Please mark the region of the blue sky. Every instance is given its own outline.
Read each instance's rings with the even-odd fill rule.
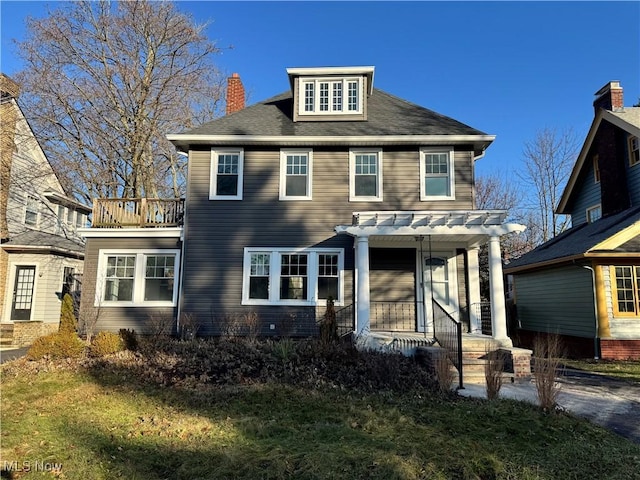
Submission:
[[[362,65],[376,66],[374,86],[458,120],[498,138],[477,165],[479,174],[520,169],[524,142],[531,141],[542,128],[573,129],[582,142],[593,117],[593,94],[608,81],[619,80],[623,86],[626,106],[636,104],[640,96],[640,2],[190,2],[177,2],[178,9],[192,15],[197,22],[211,21],[207,35],[224,50],[217,60],[223,71],[239,73],[253,104],[288,89],[286,67]],[[23,39],[25,16],[46,16],[46,7],[55,8],[56,2],[20,2],[1,0],[0,5],[2,35],[0,69],[9,76],[22,68],[10,39]]]

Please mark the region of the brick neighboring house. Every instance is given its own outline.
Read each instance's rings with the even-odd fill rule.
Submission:
[[[85,226],[90,209],[67,196],[32,131],[18,103],[19,86],[7,76],[0,74],[1,163],[0,208],[0,323],[2,345],[26,345],[39,336],[58,329],[62,293],[77,291],[83,268],[84,247],[82,238],[77,235],[77,228]]]
[[[624,107],[623,90],[618,81],[611,81],[596,93],[595,116],[560,201],[556,213],[571,215],[573,227],[511,263],[504,272],[513,275],[517,311],[521,327],[519,338],[524,345],[530,345],[535,334],[559,334],[573,356],[593,356],[612,359],[640,358],[640,107]]]
[[[334,299],[341,325],[359,336],[385,346],[431,344],[438,322],[462,322],[464,332],[481,333],[478,247],[489,243],[492,292],[491,318],[486,318],[496,344],[508,347],[499,236],[525,228],[505,222],[506,212],[475,210],[473,169],[495,137],[373,87],[374,67],[287,68],[290,90],[244,109],[243,85],[236,74],[229,81],[226,116],[186,132],[168,137],[188,158],[187,192],[184,207],[179,199],[166,201],[118,199],[96,199],[93,228],[82,231],[87,240],[83,309],[100,312],[100,329],[134,328],[138,332],[150,332],[162,317],[178,331],[184,318],[199,323],[199,335],[218,335],[253,313],[259,317],[261,335],[315,335],[328,298]]]

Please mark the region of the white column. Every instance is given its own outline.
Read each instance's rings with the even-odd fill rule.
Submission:
[[[479,248],[475,247],[467,250],[467,257],[468,279],[469,283],[468,288],[468,294],[469,316],[471,333],[481,333],[482,328],[479,304],[481,300],[480,295],[479,263],[478,256]]]
[[[505,299],[502,266],[500,242],[499,236],[492,236],[489,241],[489,275],[491,295],[491,308],[492,328],[493,338],[497,340],[504,346],[512,346],[511,339],[507,336]]]
[[[370,329],[370,294],[369,271],[369,245],[367,236],[356,237],[356,272],[357,276],[356,281],[356,296],[357,300],[356,309],[356,335],[367,334]]]

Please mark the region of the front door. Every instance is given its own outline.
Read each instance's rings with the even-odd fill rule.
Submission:
[[[17,266],[13,295],[13,299],[11,315],[11,320],[30,320],[33,300],[35,276],[35,266]]]
[[[433,308],[432,299],[442,306],[445,311],[453,316],[456,308],[455,294],[456,296],[455,279],[455,269],[452,263],[453,259],[447,258],[447,254],[434,254],[430,256],[426,254],[422,257],[422,296],[424,300],[421,321],[419,321],[418,330],[424,333],[426,325],[426,332],[433,333]]]

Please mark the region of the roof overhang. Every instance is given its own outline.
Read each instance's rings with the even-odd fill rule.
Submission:
[[[193,134],[171,134],[166,136],[179,150],[188,151],[191,145],[219,145],[242,146],[368,146],[403,145],[464,145],[473,144],[474,150],[480,154],[496,139],[495,135],[390,135],[342,136],[274,136],[246,135],[215,135]]]
[[[80,235],[85,238],[182,238],[183,227],[159,227],[157,228],[81,228],[77,230]]]
[[[632,259],[636,261],[640,261],[640,252],[635,253],[633,252],[590,252],[582,253],[548,260],[541,262],[511,268],[507,265],[503,270],[505,274],[509,275],[522,273],[541,269],[554,266],[560,266],[570,264],[574,264],[581,260],[588,262],[609,259]]]
[[[88,214],[92,212],[92,208],[85,205],[58,192],[52,190],[48,190],[43,193],[44,197],[53,203],[58,204],[76,209]]]
[[[501,236],[511,233],[519,233],[525,230],[526,226],[513,223],[503,223],[506,218],[506,211],[498,210],[491,210],[485,211],[472,210],[468,211],[403,211],[353,212],[353,221],[351,225],[339,225],[335,227],[336,233],[350,235],[354,237],[374,237],[395,236],[418,237],[437,236],[439,241],[457,241],[472,247],[481,245],[487,241],[489,237]]]
[[[626,121],[614,112],[602,109],[600,109],[596,114],[588,132],[584,143],[580,151],[560,200],[556,209],[556,214],[568,214],[567,208],[572,194],[584,165],[587,160],[587,157],[597,132],[603,120],[608,122],[640,138],[640,127],[632,124]]]
[[[84,259],[84,250],[73,250],[51,245],[30,245],[8,244],[1,244],[2,249],[9,253],[22,253],[45,254],[53,254],[80,259]]]
[[[371,66],[353,66],[349,67],[301,67],[287,68],[287,72],[292,90],[294,85],[294,78],[303,76],[310,77],[337,76],[363,76],[367,77],[368,95],[371,95],[373,87],[373,80],[375,67]]]

